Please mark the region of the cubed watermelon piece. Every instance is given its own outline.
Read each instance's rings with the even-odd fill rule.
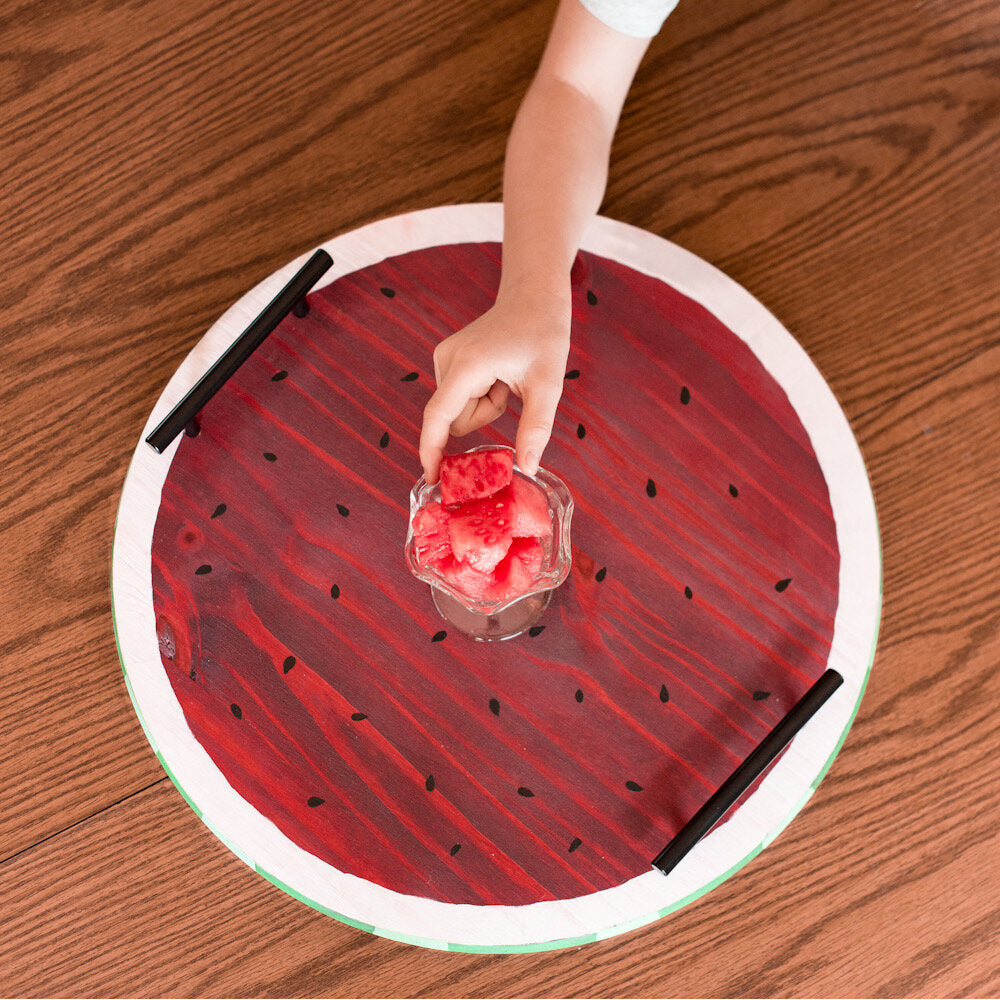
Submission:
[[[468,598],[475,600],[490,600],[489,593],[494,584],[494,579],[492,573],[478,571],[465,562],[460,561],[450,555],[435,567],[440,576],[457,590]]]
[[[513,537],[513,506],[510,499],[498,495],[488,498],[466,502],[448,514],[451,549],[456,560],[464,561],[477,570],[487,573],[493,570],[508,551]]]
[[[441,502],[448,508],[469,501],[489,497],[510,483],[512,478],[513,456],[510,451],[503,449],[491,449],[443,457],[440,466],[440,490]]]
[[[413,517],[414,552],[418,563],[423,566],[433,566],[452,555],[449,527],[450,514],[437,502],[431,502],[420,508]]]
[[[488,599],[496,601],[506,601],[514,599],[529,590],[541,570],[544,555],[541,543],[535,538],[514,538],[506,555],[495,567],[492,577],[492,583],[487,592]]]
[[[498,496],[510,499],[513,505],[513,534],[515,538],[536,538],[541,539],[549,537],[552,532],[551,517],[545,495],[541,488],[531,481],[519,475],[514,475],[511,482]]]

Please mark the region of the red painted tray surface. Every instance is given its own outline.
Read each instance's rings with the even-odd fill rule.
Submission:
[[[468,244],[413,251],[348,275],[310,296],[310,315],[286,320],[202,412],[200,435],[181,439],[163,489],[152,550],[154,600],[162,661],[193,733],[234,788],[296,844],[337,868],[403,893],[456,903],[513,905],[588,894],[645,873],[655,855],[822,672],[828,656],[837,602],[839,555],[827,488],[806,433],[782,390],[745,345],[705,309],[658,280],[587,253],[574,270],[574,331],[563,400],[544,463],[567,483],[575,499],[573,571],[533,633],[504,643],[475,643],[448,629],[403,561],[408,492],[420,471],[416,448],[423,408],[433,388],[431,349],[491,305],[499,277],[499,245]],[[510,417],[459,444],[511,443],[516,426]]]

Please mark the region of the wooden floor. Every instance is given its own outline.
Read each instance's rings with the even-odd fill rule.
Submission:
[[[804,345],[839,397],[863,447],[878,504],[884,550],[884,613],[880,645],[867,693],[845,747],[809,805],[769,849],[704,899],[648,927],[579,950],[499,957],[438,953],[371,936],[312,911],[253,873],[205,828],[172,785],[146,742],[122,680],[110,615],[109,564],[117,501],[141,427],[168,378],[214,318],[254,283],[319,242],[380,217],[439,204],[498,199],[505,134],[540,53],[551,13],[550,0],[309,2],[215,0],[34,3],[12,0],[0,12],[0,185],[3,421],[0,608],[0,996],[996,996],[1000,990],[1000,343],[1000,197],[1000,9],[994,0],[682,0],[644,61],[620,125],[604,213],[670,238],[723,269],[762,300]]]

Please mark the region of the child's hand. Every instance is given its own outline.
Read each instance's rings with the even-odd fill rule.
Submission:
[[[496,419],[505,411],[510,391],[524,401],[516,439],[516,459],[520,469],[534,475],[551,432],[562,389],[570,342],[570,270],[588,223],[599,209],[606,182],[610,147],[624,99],[650,38],[629,35],[610,27],[576,0],[561,0],[542,61],[515,118],[505,157],[503,192],[504,216],[501,282],[496,304],[484,315],[437,346],[434,356],[437,389],[425,408],[419,453],[427,482],[437,482],[440,462],[450,433],[461,436]]]
[[[433,352],[437,389],[425,407],[420,444],[420,457],[428,483],[437,482],[439,465],[450,433],[460,437],[500,417],[505,411],[510,391],[523,400],[516,440],[516,461],[520,468],[532,476],[536,471],[543,451],[549,439],[561,393],[570,343],[570,292],[568,275],[563,294],[525,295],[500,295],[492,308],[468,326],[442,341]]]

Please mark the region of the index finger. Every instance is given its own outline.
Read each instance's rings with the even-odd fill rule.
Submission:
[[[425,406],[419,446],[419,453],[426,481],[430,485],[437,481],[440,463],[450,434],[451,425],[462,413],[471,396],[467,388],[458,382],[454,381],[439,386]]]
[[[563,387],[562,380],[551,377],[541,377],[524,386],[523,406],[516,437],[516,459],[520,468],[530,475],[535,475],[543,452],[550,438]]]

